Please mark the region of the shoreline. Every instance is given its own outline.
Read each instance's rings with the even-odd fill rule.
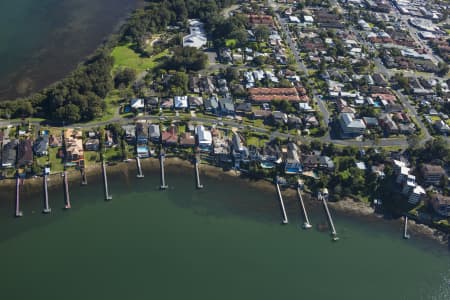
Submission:
[[[101,49],[109,46],[110,44],[115,42],[116,37],[120,34],[130,18],[137,10],[142,8],[146,5],[144,0],[136,0],[130,11],[123,15],[113,24],[108,32],[101,37],[95,45],[92,45],[91,50],[84,55],[80,55],[76,62],[72,64],[72,67],[67,67],[65,72],[59,76],[53,76],[57,78],[49,80],[50,76],[43,78],[36,76],[36,70],[33,70],[35,78],[24,77],[24,74],[29,73],[30,66],[34,64],[23,65],[18,68],[23,70],[17,74],[13,74],[3,75],[4,81],[8,82],[17,89],[17,86],[24,82],[30,82],[37,87],[32,87],[27,91],[23,93],[19,93],[16,91],[11,91],[11,87],[0,92],[0,103],[5,102],[14,101],[12,102],[20,101],[25,98],[28,98],[38,94],[43,93],[52,88],[75,72]]]
[[[355,217],[363,221],[374,222],[383,222],[388,225],[395,226],[402,229],[403,223],[402,218],[394,219],[385,219],[382,214],[377,214],[373,208],[367,203],[347,197],[337,202],[328,202],[328,205],[335,211],[348,217]],[[210,178],[219,179],[226,177],[234,180],[238,180],[250,188],[254,188],[267,193],[274,193],[274,188],[273,184],[266,180],[253,180],[249,178],[241,177],[240,173],[233,170],[225,171],[219,167],[208,164],[200,164],[200,175],[206,176]],[[409,230],[420,237],[435,241],[444,246],[448,243],[449,236],[445,233],[424,224],[420,224],[413,220],[409,220]],[[170,172],[182,172],[188,169],[193,169],[193,165],[190,161],[177,157],[167,157],[165,161],[166,170]],[[134,159],[127,162],[118,162],[107,166],[109,174],[125,173],[133,171],[137,172],[137,167]],[[91,176],[96,176],[98,181],[102,174],[101,163],[95,163],[87,166],[85,170],[88,183]],[[141,160],[142,169],[146,169],[159,170],[159,159],[155,158],[149,158]],[[63,180],[60,172],[49,175],[48,189],[52,189],[63,184]],[[282,190],[284,201],[289,203],[298,201],[296,189],[286,188]],[[42,177],[29,178],[25,180],[25,188],[33,190],[42,186]],[[81,174],[79,170],[69,169],[67,171],[69,178],[69,183],[72,185],[78,182],[81,187]],[[13,191],[15,187],[15,179],[5,179],[0,181],[0,189],[5,188]],[[309,193],[304,193],[304,201],[310,206],[318,206],[319,202],[312,197]]]

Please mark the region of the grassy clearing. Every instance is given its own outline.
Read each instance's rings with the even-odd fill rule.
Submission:
[[[148,58],[142,57],[131,48],[131,44],[128,44],[115,47],[112,52],[112,55],[114,59],[114,64],[113,71],[116,71],[118,69],[127,67],[135,70],[139,73],[149,69],[153,69],[160,63],[161,59],[169,54],[168,48],[160,53]]]

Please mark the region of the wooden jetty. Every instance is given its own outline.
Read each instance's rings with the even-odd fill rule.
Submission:
[[[51,212],[51,208],[49,207],[48,190],[48,174],[45,173],[43,176],[44,197],[44,206],[43,213],[48,214]]]
[[[318,197],[323,203],[324,208],[326,212],[327,216],[331,229],[332,240],[335,241],[339,240],[339,238],[337,236],[337,231],[336,231],[332,217],[328,207],[326,198],[327,198],[328,193],[327,191],[323,194],[320,192],[319,191]]]
[[[70,195],[69,191],[68,178],[67,171],[64,171],[62,175],[64,180],[63,179],[64,184],[65,198],[65,209],[69,209],[71,208]]]
[[[276,187],[278,198],[279,199],[282,216],[282,223],[284,224],[288,224],[288,220],[286,211],[284,203],[281,192],[279,185],[278,178],[276,180]]]
[[[15,211],[15,217],[21,217],[23,216],[23,212],[20,209],[20,182],[21,180],[18,175],[16,178],[16,194]]]
[[[410,235],[408,233],[408,216],[404,216],[404,223],[403,238],[405,239],[409,239],[410,237]]]
[[[143,171],[142,173],[141,161],[139,156],[136,156],[136,160],[138,172],[139,173],[135,176],[138,178],[144,178]]]
[[[105,199],[107,201],[112,200],[112,196],[109,193],[108,184],[106,168],[106,165],[103,159],[102,162],[102,169],[104,185]]]
[[[195,169],[196,183],[197,189],[202,189],[203,187],[203,186],[200,181],[199,166],[199,159],[197,156],[195,159]]]
[[[304,229],[308,229],[312,228],[312,225],[310,223],[306,209],[304,203],[301,192],[301,186],[300,181],[297,187],[297,192],[301,209],[303,213],[303,216],[305,220],[303,227]]]
[[[166,185],[165,177],[164,162],[165,158],[165,154],[163,151],[160,155],[160,164],[161,180],[161,184],[160,189],[163,190],[167,189],[168,187],[168,185]]]

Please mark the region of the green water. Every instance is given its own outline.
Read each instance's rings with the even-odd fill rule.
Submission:
[[[287,201],[290,224],[284,226],[280,225],[280,215],[275,194],[246,187],[245,183],[236,179],[212,179],[203,177],[204,190],[196,191],[191,171],[168,171],[167,182],[172,188],[163,192],[158,190],[159,180],[158,174],[145,170],[146,177],[142,180],[135,179],[135,171],[110,176],[112,202],[103,202],[102,182],[90,177],[88,187],[78,188],[77,184],[72,184],[72,210],[63,212],[63,197],[60,186],[50,192],[52,215],[42,215],[42,198],[40,194],[23,201],[24,218],[12,219],[13,195],[7,196],[8,191],[3,190],[0,221],[0,251],[1,257],[0,288],[2,299],[285,299],[449,299],[450,287],[447,283],[450,273],[450,262],[447,250],[415,237],[408,241],[401,240],[401,230],[384,223],[368,223],[334,214],[336,226],[341,238],[337,243],[331,242],[328,232],[322,232],[315,228],[308,231],[300,229],[301,219],[296,201]],[[325,217],[321,208],[308,203],[313,224],[325,223]]]
[[[136,5],[140,0],[20,0],[11,1],[1,0],[0,8],[0,99],[12,98],[25,95],[42,88],[64,76],[97,47],[114,28]]]

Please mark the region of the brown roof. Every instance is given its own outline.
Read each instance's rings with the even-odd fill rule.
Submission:
[[[191,133],[186,132],[182,134],[180,138],[180,145],[185,146],[194,146],[195,144],[195,137],[190,134]]]
[[[431,174],[438,174],[445,175],[445,171],[442,167],[438,165],[424,164],[422,167],[422,173],[423,171],[424,175]]]
[[[249,16],[248,14],[249,21],[250,23],[258,25],[263,25],[261,24],[268,25],[273,25],[273,20],[272,16],[266,15],[260,15],[250,14]]]
[[[161,137],[163,142],[165,143],[169,143],[176,144],[178,141],[177,129],[174,125],[167,130],[163,132],[162,131]]]
[[[300,98],[297,92],[296,88],[249,88],[250,98],[253,101],[262,102],[266,102],[274,100],[283,100],[299,102]]]

